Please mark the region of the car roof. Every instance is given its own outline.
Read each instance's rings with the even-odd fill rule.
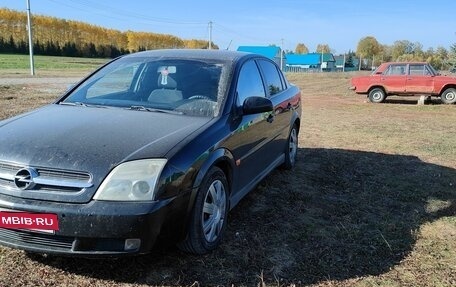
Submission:
[[[245,52],[221,50],[195,49],[165,49],[161,50],[152,50],[139,52],[130,54],[123,57],[153,57],[176,58],[196,59],[215,60],[219,60],[226,61],[235,62],[244,57],[248,57],[254,55],[258,57],[263,57],[261,56]]]
[[[398,64],[429,64],[426,62],[417,62],[419,61],[415,62],[416,61],[405,62],[401,61],[403,62],[386,62],[381,64],[383,65]]]

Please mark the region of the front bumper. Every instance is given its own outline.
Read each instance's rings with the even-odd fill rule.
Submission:
[[[178,210],[182,210],[182,197],[153,202],[118,202],[92,201],[86,204],[79,204],[57,203],[22,199],[8,196],[0,195],[0,209],[5,210],[35,213],[49,213],[56,214],[58,218],[59,230],[52,234],[48,234],[34,231],[0,228],[0,244],[6,246],[34,252],[66,255],[87,256],[116,256],[132,254],[141,254],[149,252],[152,248],[163,228],[170,221],[174,221],[174,225],[178,226],[176,220],[183,217]],[[131,242],[137,243],[132,246]]]
[[[356,86],[351,86],[347,89],[354,91],[356,90]]]

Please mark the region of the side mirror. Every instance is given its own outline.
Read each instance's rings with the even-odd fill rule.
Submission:
[[[266,112],[269,112],[273,110],[273,106],[272,102],[268,99],[263,97],[259,97],[253,96],[255,97],[250,97],[246,98],[244,102],[242,107],[244,115],[255,114]]]

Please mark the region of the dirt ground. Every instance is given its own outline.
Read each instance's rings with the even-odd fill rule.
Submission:
[[[230,214],[226,235],[219,249],[205,256],[194,256],[182,253],[173,246],[159,246],[151,255],[113,260],[95,260],[31,255],[21,251],[0,247],[0,286],[224,286],[299,286],[303,285],[324,286],[456,286],[456,136],[453,125],[456,121],[456,105],[443,105],[436,99],[426,106],[416,106],[417,98],[389,98],[385,104],[369,104],[364,97],[347,91],[350,74],[294,74],[287,77],[302,89],[303,116],[301,124],[297,167],[292,171],[275,171],[241,202]],[[41,78],[31,81],[0,77],[0,120],[53,101],[78,78]]]

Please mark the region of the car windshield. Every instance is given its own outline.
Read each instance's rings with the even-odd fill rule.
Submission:
[[[379,66],[372,71],[371,75],[375,75],[381,73],[381,69],[383,69],[382,65]]]
[[[214,117],[218,115],[224,100],[225,91],[222,87],[227,86],[221,83],[226,67],[225,63],[205,60],[183,59],[169,59],[145,57],[125,57],[114,61],[101,69],[86,80],[58,104],[75,105],[87,107],[115,107],[139,111],[166,112],[196,116]]]

